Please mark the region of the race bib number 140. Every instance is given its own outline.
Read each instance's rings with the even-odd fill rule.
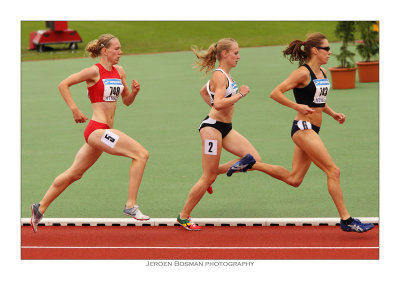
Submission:
[[[316,104],[321,104],[326,103],[326,99],[328,92],[330,88],[330,84],[328,79],[317,79],[312,81],[315,83],[316,90],[313,102]]]

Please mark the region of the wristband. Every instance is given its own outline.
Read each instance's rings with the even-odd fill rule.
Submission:
[[[240,96],[243,97],[245,96],[239,91],[238,90],[238,94],[242,95]]]

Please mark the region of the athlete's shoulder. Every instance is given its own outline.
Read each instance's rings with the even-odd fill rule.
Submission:
[[[227,72],[226,74],[222,69],[215,69],[212,74],[212,79],[223,80],[229,79],[228,76]]]
[[[212,75],[221,76],[225,76],[225,73],[222,69],[218,68],[216,69],[214,69],[212,73]]]
[[[302,65],[298,67],[295,71],[298,71],[299,73],[306,74],[308,75],[310,72],[310,70],[304,65]]]
[[[122,66],[120,65],[114,65],[114,66],[118,71],[122,70],[123,71],[124,70]]]
[[[122,66],[118,65],[114,65],[115,69],[117,70],[120,75],[121,76],[125,76],[125,71]]]
[[[309,70],[304,66],[300,66],[300,67],[293,71],[291,75],[293,77],[297,79],[308,79],[310,74]]]
[[[79,74],[85,78],[86,79],[93,79],[97,77],[100,73],[99,69],[96,65],[92,65],[92,66],[83,69],[77,74]]]
[[[100,71],[98,66],[97,65],[93,65],[89,67],[83,69],[82,72],[85,72],[93,74],[98,74]]]

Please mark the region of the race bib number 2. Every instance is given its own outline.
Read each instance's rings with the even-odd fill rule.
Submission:
[[[217,140],[205,140],[204,145],[204,154],[211,155],[217,155]]]
[[[315,83],[316,90],[313,102],[316,104],[321,104],[326,103],[326,99],[328,92],[330,88],[330,84],[328,79],[317,79],[312,81]]]

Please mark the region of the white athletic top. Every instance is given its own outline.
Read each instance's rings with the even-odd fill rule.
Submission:
[[[227,77],[228,81],[228,86],[226,89],[226,91],[224,97],[226,98],[230,97],[235,94],[236,94],[238,90],[237,85],[235,81],[230,79],[229,77],[222,69],[218,68],[213,71],[220,71]],[[213,105],[214,98],[214,94],[216,94],[210,90],[210,79],[207,83],[207,91],[210,96],[211,105]]]

